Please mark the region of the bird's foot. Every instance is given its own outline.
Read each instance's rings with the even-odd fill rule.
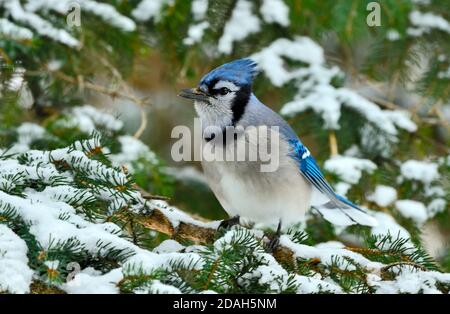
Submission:
[[[279,245],[280,243],[280,235],[276,235],[274,236],[273,236],[267,245],[267,248],[270,253],[273,253]]]
[[[269,252],[273,253],[280,244],[281,228],[281,219],[278,225],[277,230],[274,236],[272,237],[267,245],[267,248]]]
[[[235,225],[239,225],[240,223],[240,217],[237,215],[233,217],[228,219],[223,220],[220,224],[218,228],[218,230],[222,229],[228,229]]]

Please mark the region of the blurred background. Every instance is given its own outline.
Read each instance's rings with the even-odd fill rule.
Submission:
[[[76,115],[74,108],[88,104],[119,118],[124,126],[114,134],[129,134],[146,144],[157,158],[133,171],[138,184],[149,192],[170,197],[170,204],[208,219],[221,219],[227,216],[205,183],[198,162],[173,162],[170,153],[172,144],[171,133],[174,126],[181,125],[192,127],[195,114],[192,104],[176,96],[180,89],[196,86],[202,76],[218,65],[242,57],[251,57],[260,63],[260,73],[254,82],[254,92],[262,102],[284,115],[316,157],[327,177],[339,192],[374,211],[394,217],[396,226],[382,226],[393,232],[407,231],[416,242],[422,239],[429,252],[450,270],[449,172],[450,164],[449,131],[450,109],[450,2],[429,0],[399,1],[225,0],[130,0],[92,1],[10,0],[0,2],[0,58],[1,62],[0,147],[9,147],[18,137],[14,130],[27,120],[43,126],[59,139],[54,145],[60,145],[73,139],[79,130],[63,127],[57,123],[61,117]],[[47,141],[30,144],[29,148],[52,146]]]

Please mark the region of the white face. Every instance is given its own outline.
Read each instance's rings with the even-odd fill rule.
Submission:
[[[200,86],[200,89],[207,91],[212,95],[209,98],[209,103],[198,101],[194,102],[196,110],[205,127],[214,125],[221,128],[230,125],[233,117],[232,106],[237,93],[240,88],[230,81],[218,81],[210,91],[207,86]]]
[[[240,88],[233,83],[229,81],[218,81],[214,86],[212,90],[216,92],[214,96],[217,98],[213,99],[212,98],[211,104],[214,105],[218,106],[219,105],[223,106],[232,107],[231,106],[236,95],[236,92],[238,92]]]

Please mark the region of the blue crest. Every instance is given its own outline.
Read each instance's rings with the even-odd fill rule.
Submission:
[[[230,81],[240,86],[245,85],[251,85],[254,77],[256,76],[258,72],[256,68],[257,64],[252,60],[248,58],[243,58],[222,65],[216,68],[207,74],[201,79],[200,84],[201,85],[205,84],[209,86],[213,81],[225,80]]]

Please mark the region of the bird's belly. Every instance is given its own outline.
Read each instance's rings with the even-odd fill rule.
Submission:
[[[253,222],[274,225],[281,219],[284,225],[288,225],[301,221],[310,206],[311,186],[302,176],[297,166],[293,163],[288,161],[284,162],[281,159],[279,168],[273,172],[261,172],[257,166],[248,162],[230,162],[222,161],[202,162],[206,177],[212,190],[227,213],[231,216],[238,215],[245,219]]]

